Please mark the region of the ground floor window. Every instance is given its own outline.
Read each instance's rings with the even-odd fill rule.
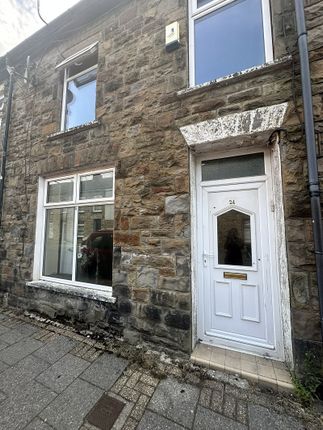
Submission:
[[[39,264],[40,278],[87,286],[112,286],[113,235],[114,215],[114,171],[111,169],[103,171],[78,174],[66,177],[45,180],[43,184],[42,225],[41,242],[39,246],[41,263]]]

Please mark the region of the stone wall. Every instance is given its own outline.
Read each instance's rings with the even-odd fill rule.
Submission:
[[[46,47],[37,58],[32,58],[32,86],[20,81],[15,90],[10,138],[1,244],[3,259],[1,263],[1,291],[9,293],[9,302],[26,308],[34,306],[37,297],[26,287],[26,281],[31,280],[35,234],[38,178],[100,168],[116,167],[113,293],[117,298],[117,307],[128,338],[134,340],[145,339],[188,352],[191,347],[191,319],[189,153],[178,127],[233,113],[288,101],[292,106],[286,126],[288,133],[282,133],[281,150],[284,197],[293,316],[294,338],[315,341],[319,340],[318,308],[307,180],[305,147],[299,118],[302,114],[297,56],[294,64],[289,60],[187,93],[176,93],[188,86],[187,2],[183,0],[136,0],[115,9],[56,46]],[[99,62],[97,86],[97,118],[102,125],[70,135],[56,136],[55,140],[48,140],[48,135],[59,130],[62,87],[62,77],[55,67],[65,57],[98,40],[99,44]],[[322,14],[320,1],[310,1],[307,10],[311,47],[315,113],[317,119],[322,119],[322,36],[318,30]],[[273,0],[272,5],[275,59],[295,50],[295,27],[292,2]],[[179,20],[182,42],[179,48],[169,53],[165,52],[164,39],[165,25]],[[46,304],[37,311],[46,312]]]

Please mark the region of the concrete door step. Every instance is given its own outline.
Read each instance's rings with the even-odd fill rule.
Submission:
[[[289,371],[285,363],[266,358],[261,357],[212,346],[202,343],[198,343],[191,356],[191,361],[196,364],[216,370],[220,370],[226,372],[236,374],[250,381],[279,392],[293,392],[294,388]]]

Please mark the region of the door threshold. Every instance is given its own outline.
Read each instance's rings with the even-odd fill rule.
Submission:
[[[220,370],[229,373],[235,374],[250,381],[279,392],[292,392],[294,389],[289,371],[285,363],[267,358],[257,356],[208,345],[202,343],[198,343],[191,355],[191,361],[195,364],[200,365],[215,370]]]

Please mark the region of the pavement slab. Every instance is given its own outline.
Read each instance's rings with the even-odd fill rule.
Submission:
[[[25,357],[29,355],[41,347],[43,343],[34,339],[24,339],[19,342],[9,346],[6,348],[0,351],[0,360],[4,361],[6,364],[13,365],[17,363]]]
[[[9,332],[9,328],[6,327],[0,324],[0,336],[7,332],[8,330]]]
[[[304,430],[304,426],[298,421],[294,418],[286,415],[281,415],[276,413],[272,411],[267,408],[257,405],[249,405],[249,426],[250,430]]]
[[[8,397],[5,401],[1,403],[0,414],[0,429],[7,430],[13,430],[22,429],[45,407],[56,397],[56,393],[52,392],[48,389],[35,381],[32,381],[25,385],[23,389],[15,392],[15,395]]]
[[[40,419],[39,418],[35,418],[25,429],[26,430],[53,430],[53,427],[50,426]]]
[[[199,398],[199,390],[198,388],[188,384],[182,383],[172,378],[168,378],[160,382],[152,398],[149,403],[148,408],[155,412],[173,420],[174,421],[179,424],[186,427],[191,428],[194,418],[195,409]]]
[[[78,343],[74,340],[64,336],[59,336],[45,345],[34,353],[34,355],[50,363],[54,363],[64,356],[66,354],[70,352]]]
[[[82,424],[85,417],[103,394],[103,390],[83,380],[77,379],[44,410],[39,415],[40,418],[55,429],[60,430],[78,430]]]
[[[78,357],[74,356],[70,354],[67,354],[54,364],[38,376],[36,380],[52,390],[58,393],[62,392],[66,388],[89,366],[88,362]]]
[[[9,394],[14,393],[23,389],[26,384],[36,377],[42,372],[49,367],[48,363],[36,357],[28,356],[12,367],[6,365],[6,371],[0,374],[0,386],[3,391]]]
[[[116,381],[121,375],[127,366],[128,362],[125,360],[112,354],[104,353],[93,363],[89,366],[81,376],[82,379],[87,381],[105,390],[110,389]]]
[[[137,430],[184,430],[185,428],[175,423],[164,417],[157,415],[157,414],[150,411],[146,411],[143,416],[137,428]],[[207,430],[211,430],[211,427],[210,429]]]
[[[217,413],[203,407],[199,406],[197,410],[193,428],[193,430],[248,430],[247,426],[239,423],[227,417],[225,417]]]
[[[9,329],[6,331],[1,335],[0,336],[0,342],[4,342],[7,344],[12,345],[18,342],[24,338],[25,336],[26,335],[15,328],[13,329]]]

